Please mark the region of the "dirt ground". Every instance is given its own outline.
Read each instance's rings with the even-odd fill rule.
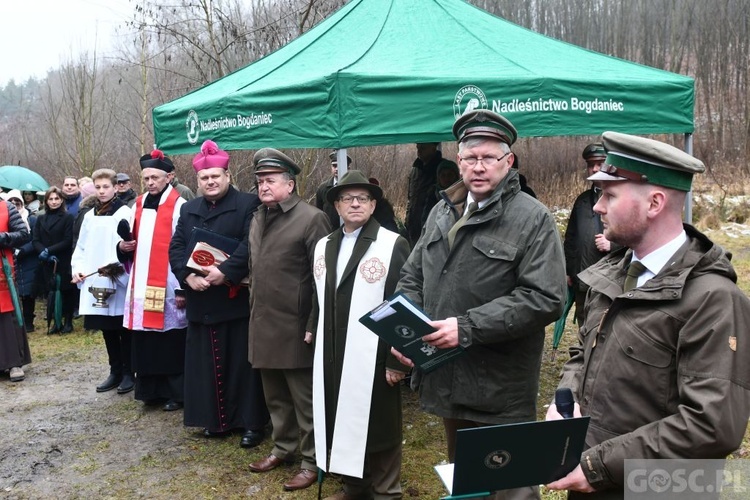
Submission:
[[[183,427],[181,411],[165,412],[159,407],[148,407],[133,399],[133,393],[119,396],[115,391],[96,393],[95,386],[107,376],[106,356],[101,333],[84,332],[76,320],[77,328],[73,334],[49,336],[39,331],[29,335],[33,361],[25,367],[26,379],[18,383],[11,383],[7,373],[0,374],[0,499],[74,498],[214,498],[309,499],[318,498],[316,485],[302,492],[285,493],[281,485],[298,470],[284,466],[262,475],[248,473],[247,464],[270,453],[271,445],[268,439],[257,449],[245,450],[238,447],[240,434],[218,439],[204,439],[199,429]],[[431,467],[441,459],[434,450],[442,448],[442,428],[437,420],[417,410],[415,395],[405,391],[405,439],[409,441],[411,451],[404,456],[403,479],[405,498],[438,498],[444,491]],[[333,494],[341,487],[334,479],[325,479],[322,496]],[[410,423],[406,413],[415,415],[416,421]],[[434,429],[425,437],[424,429]]]
[[[96,393],[94,388],[108,373],[103,354],[99,349],[92,349],[91,357],[82,361],[70,361],[61,356],[51,356],[26,366],[26,381],[11,384],[7,374],[0,376],[0,451],[0,498],[50,498],[107,497],[120,487],[112,487],[123,479],[123,472],[139,466],[145,456],[160,456],[184,453],[188,446],[180,412],[167,413],[158,408],[147,408],[133,400],[133,394],[119,395],[114,392]],[[133,497],[153,497],[150,486],[166,478],[155,476],[130,490]]]

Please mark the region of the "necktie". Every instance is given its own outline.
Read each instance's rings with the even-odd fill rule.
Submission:
[[[624,284],[623,289],[624,292],[628,292],[637,286],[637,282],[639,277],[647,268],[639,261],[631,261],[628,267],[627,274]]]
[[[448,238],[449,248],[452,249],[455,238],[457,232],[468,220],[478,208],[478,204],[475,202],[471,202],[469,207],[465,214],[460,218],[448,232]]]

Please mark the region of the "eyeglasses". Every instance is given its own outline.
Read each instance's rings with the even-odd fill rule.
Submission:
[[[361,204],[367,203],[372,200],[372,197],[367,195],[360,195],[358,196],[347,196],[339,197],[338,201],[342,202],[346,205],[350,205],[355,199]]]
[[[123,180],[119,180],[121,181],[116,181],[116,184],[121,185],[127,184],[127,183],[131,181]]]
[[[503,156],[499,157],[492,156],[492,155],[481,157],[468,156],[468,157],[459,157],[460,161],[464,162],[467,165],[473,167],[479,162],[480,162],[487,167],[492,167],[505,158],[511,153],[507,151]]]

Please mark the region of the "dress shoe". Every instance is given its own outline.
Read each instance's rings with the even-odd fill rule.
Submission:
[[[25,376],[24,372],[21,367],[14,367],[12,368],[11,368],[9,373],[10,381],[13,382],[19,382],[23,380],[24,380]]]
[[[273,470],[281,465],[285,465],[289,463],[284,460],[279,458],[272,454],[270,454],[264,458],[249,465],[249,469],[253,472],[261,473],[262,472],[267,472]]]
[[[121,382],[117,388],[117,394],[125,394],[130,392],[134,390],[135,382],[133,374],[125,374],[122,378]]]
[[[283,485],[284,491],[293,491],[307,488],[316,482],[318,474],[314,471],[306,469],[301,469],[293,478]]]
[[[72,323],[66,323],[60,331],[60,333],[69,333],[73,332],[73,327]]]
[[[265,437],[265,432],[262,430],[255,431],[253,430],[248,430],[243,435],[240,442],[240,446],[244,448],[252,448],[258,446],[262,442]]]
[[[163,411],[175,411],[180,409],[183,408],[183,403],[174,401],[170,400],[166,402],[162,408]]]
[[[111,373],[106,380],[96,387],[96,392],[106,392],[111,390],[117,388],[122,380],[122,375],[119,375]]]

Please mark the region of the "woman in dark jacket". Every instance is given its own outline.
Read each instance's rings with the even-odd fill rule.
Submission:
[[[27,333],[34,332],[35,303],[38,292],[38,283],[37,274],[38,262],[37,255],[30,240],[15,250],[15,263],[16,289],[21,302],[24,324]],[[36,220],[36,216],[30,214],[25,208],[21,193],[17,190],[11,190],[6,199],[16,207],[30,234]]]
[[[75,297],[78,292],[76,286],[71,283],[71,268],[73,225],[74,219],[72,215],[67,213],[62,192],[59,187],[53,186],[46,191],[43,202],[45,213],[38,217],[32,234],[34,248],[42,265],[44,279],[45,295],[55,291],[56,283],[55,274],[60,276],[60,289],[62,297],[62,314],[64,321],[63,325],[55,324],[47,333],[67,333],[72,332],[73,328],[72,322],[75,305]],[[54,313],[48,306],[48,318],[52,318]]]

